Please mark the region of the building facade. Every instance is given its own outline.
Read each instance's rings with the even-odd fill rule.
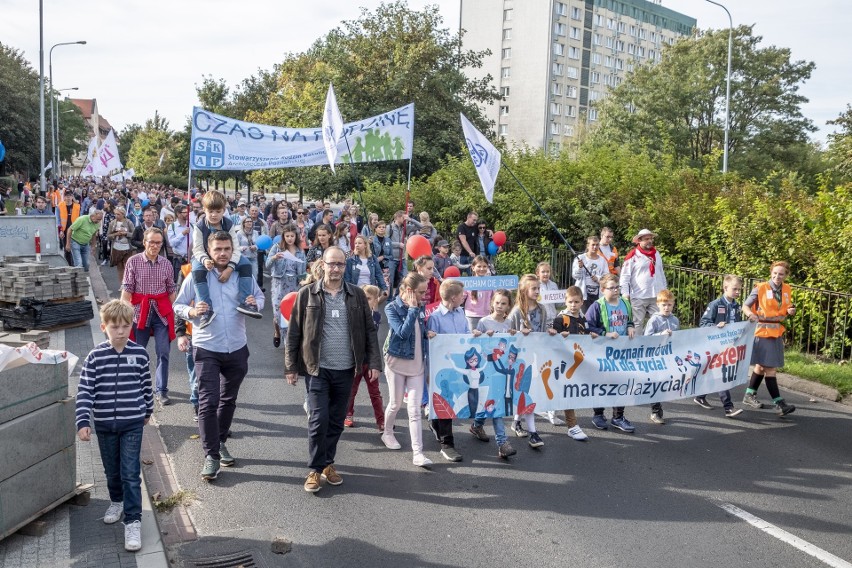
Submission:
[[[597,120],[596,102],[638,65],[659,61],[663,47],[692,32],[697,20],[647,0],[461,0],[461,28],[465,30],[463,41],[466,50],[491,50],[491,55],[484,58],[482,69],[471,70],[471,74],[491,74],[502,96],[499,102],[486,109],[487,116],[496,123],[497,133],[512,145],[559,150],[578,136],[580,129]]]

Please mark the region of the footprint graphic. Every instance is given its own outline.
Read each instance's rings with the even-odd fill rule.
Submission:
[[[574,346],[575,351],[574,354],[574,362],[572,366],[568,368],[565,374],[566,379],[571,379],[575,371],[578,367],[584,360],[584,353],[582,349],[579,344],[575,343]]]
[[[552,373],[552,366],[553,364],[551,360],[549,360],[544,363],[540,369],[540,372],[548,399],[551,400],[553,399],[553,394],[552,390],[549,385],[549,381],[551,377]]]

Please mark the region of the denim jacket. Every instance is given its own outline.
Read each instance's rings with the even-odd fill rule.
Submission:
[[[353,255],[346,260],[344,276],[344,281],[354,285],[358,285],[359,276],[360,258]],[[370,283],[379,287],[383,292],[386,288],[382,271],[375,256],[371,255],[368,259],[368,266],[370,273]]]
[[[387,235],[382,238],[377,235],[373,237],[371,246],[373,254],[377,259],[380,255],[384,258],[380,263],[382,268],[388,268],[388,260],[392,259],[392,253],[391,240]]]
[[[414,342],[415,336],[414,325],[419,325],[421,334],[422,350],[424,357],[428,357],[428,342],[425,321],[425,312],[423,308],[412,308],[404,304],[399,295],[394,301],[387,304],[385,310],[390,328],[384,348],[386,354],[403,359],[413,359],[415,350]]]

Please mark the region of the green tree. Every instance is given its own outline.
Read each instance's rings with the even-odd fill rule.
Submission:
[[[6,149],[6,155],[2,164],[7,172],[29,172],[34,175],[38,175],[40,158],[39,149],[39,75],[29,64],[20,51],[0,43],[0,85],[2,85],[2,96],[0,96],[0,138]]]
[[[61,161],[65,163],[70,162],[71,158],[81,152],[85,152],[89,141],[90,131],[79,108],[68,99],[58,101],[59,146],[58,151]]]
[[[661,62],[638,66],[602,103],[602,123],[596,137],[600,140],[630,145],[636,149],[646,149],[654,154],[671,153],[678,159],[684,158],[699,167],[708,156],[720,155],[724,140],[724,121],[728,30],[708,30],[699,32],[664,48]],[[794,170],[809,157],[807,134],[815,130],[811,121],[802,115],[800,106],[808,100],[799,93],[799,86],[810,77],[815,66],[812,62],[792,61],[789,48],[759,47],[763,37],[753,35],[753,26],[739,26],[734,30],[729,143],[729,169],[758,178],[774,169]]]
[[[846,111],[842,113],[835,119],[827,122],[827,124],[839,127],[839,131],[828,135],[828,157],[831,163],[832,170],[847,180],[852,180],[852,105],[847,105]]]
[[[154,117],[147,120],[144,126],[134,137],[127,160],[127,167],[135,169],[136,176],[145,177],[172,173],[169,167],[168,155],[173,151],[175,144],[172,133],[169,128],[168,120],[162,117],[155,111]]]
[[[117,134],[119,154],[123,162],[129,160],[130,152],[136,137],[142,129],[142,126],[137,123],[133,123],[124,127],[121,132]]]

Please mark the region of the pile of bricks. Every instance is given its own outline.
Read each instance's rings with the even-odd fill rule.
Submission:
[[[39,301],[60,300],[71,298],[81,299],[89,294],[89,283],[85,271],[78,267],[63,267],[51,268],[45,263],[27,262],[5,262],[0,269],[0,302],[18,303],[21,298],[31,298]]]
[[[19,333],[15,333],[0,331],[0,343],[13,347],[20,347],[33,342],[41,349],[48,349],[50,338],[50,332],[45,330],[30,330],[30,331]]]

